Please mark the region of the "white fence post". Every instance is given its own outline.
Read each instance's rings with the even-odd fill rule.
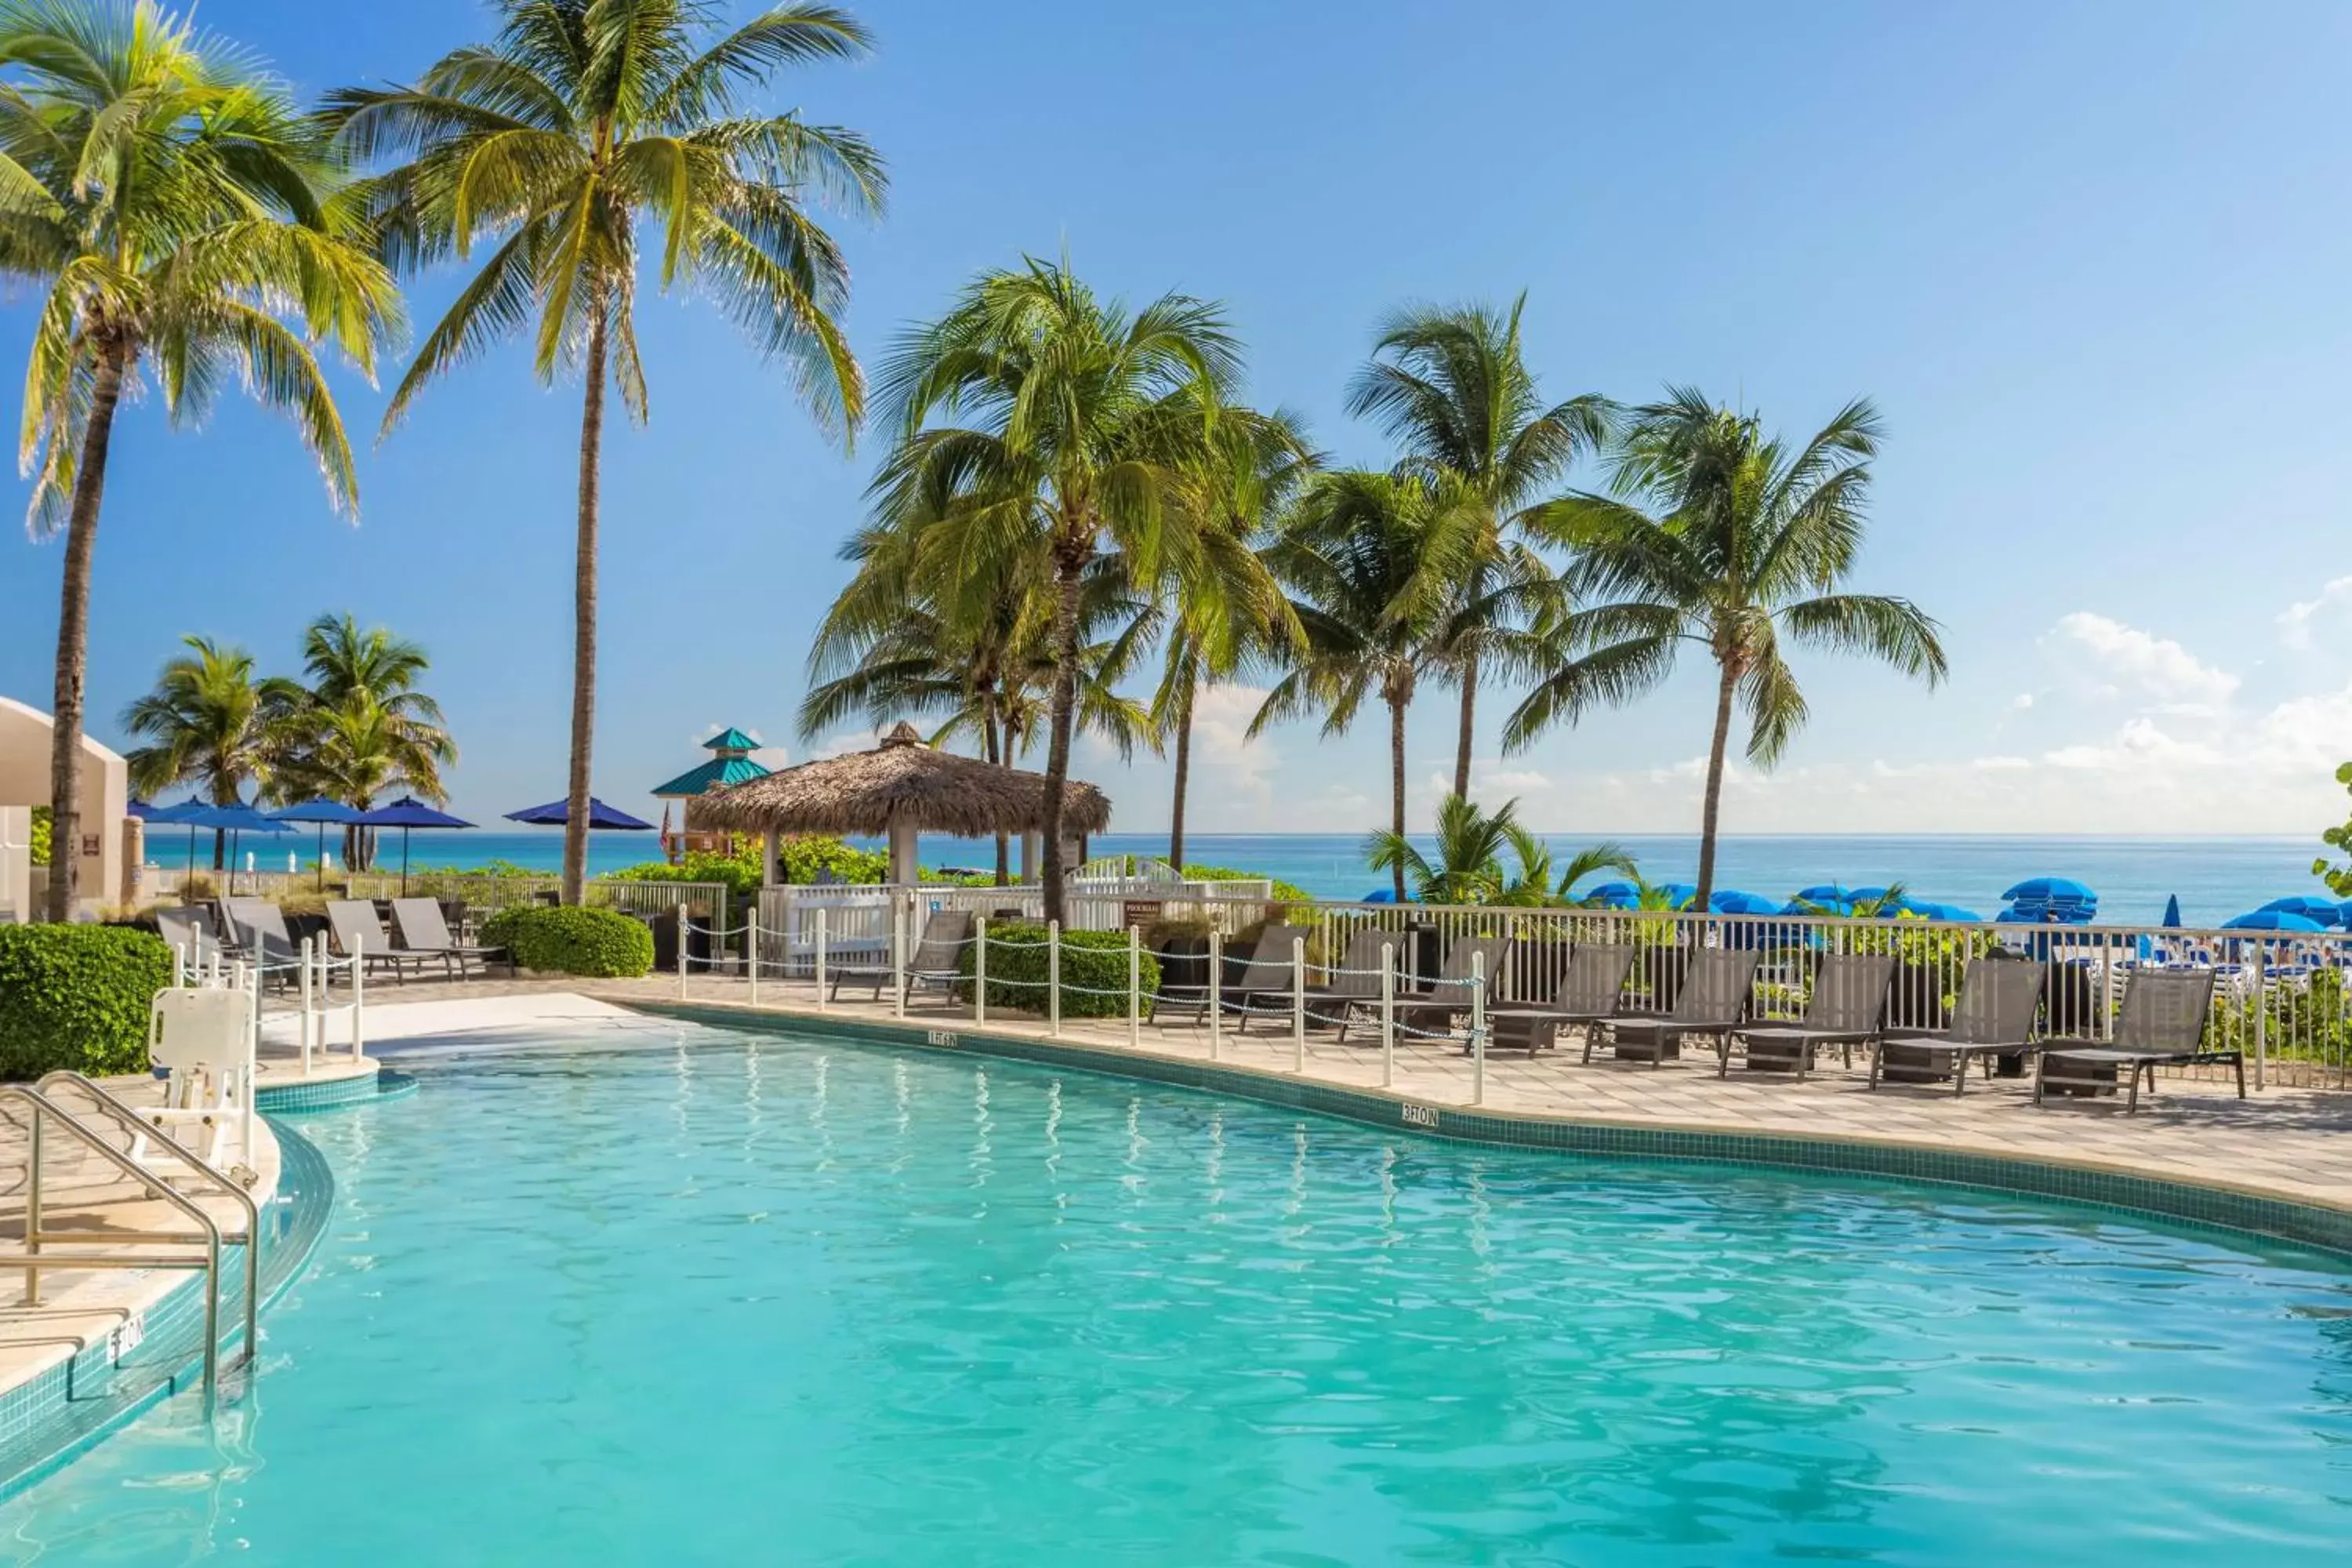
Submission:
[[[1381,950],[1381,975],[1380,1013],[1383,1087],[1392,1087],[1394,1082],[1395,1011],[1395,945],[1391,942],[1382,942]]]
[[[1053,1037],[1059,1037],[1061,1030],[1060,965],[1060,921],[1048,921],[1047,950],[1047,979],[1049,1033]]]
[[[816,991],[816,1005],[819,1010],[826,1009],[827,925],[827,908],[820,902],[814,908],[814,971]]]
[[[1140,1041],[1140,927],[1131,924],[1129,928],[1129,1043],[1131,1047],[1139,1047]]]
[[[1221,1048],[1223,939],[1218,931],[1213,927],[1209,939],[1207,999],[1210,1060],[1214,1061],[1219,1058]]]
[[[749,1005],[758,1005],[759,967],[759,953],[758,949],[759,929],[757,905],[755,901],[748,908],[744,933],[746,969]]]
[[[892,901],[893,915],[891,938],[894,1015],[898,1018],[904,1019],[907,984],[905,973],[907,924],[911,910],[911,902],[894,898]]]
[[[987,971],[986,949],[987,945],[987,920],[985,916],[976,916],[974,922],[974,964],[975,981],[973,1022],[980,1025],[985,1021]]]
[[[2259,941],[2256,945],[2255,962],[2253,965],[2252,998],[2255,1057],[2255,1088],[2259,1090],[2266,1087],[2267,1014],[2265,991],[2267,969],[2271,954],[2268,941]]]
[[[1294,1049],[1294,1071],[1303,1075],[1306,1070],[1306,964],[1304,938],[1295,936],[1292,940],[1294,980],[1292,1028]]]
[[[676,962],[678,1000],[685,1001],[688,995],[688,968],[687,956],[688,933],[690,922],[685,906],[681,903],[675,910],[676,945]]]
[[[314,1009],[313,979],[315,937],[305,937],[299,946],[299,954],[300,1011],[299,1020],[299,1051],[304,1079],[310,1077],[312,1069],[312,1045],[314,1026],[323,1037],[323,1019],[317,1016]]]
[[[1486,953],[1481,950],[1472,955],[1471,1025],[1473,1058],[1473,1104],[1483,1105],[1486,1057]]]

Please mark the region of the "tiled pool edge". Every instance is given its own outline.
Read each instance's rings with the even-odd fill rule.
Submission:
[[[915,1047],[944,1054],[990,1057],[1202,1089],[1332,1116],[1382,1129],[1461,1142],[1612,1158],[1711,1163],[1880,1177],[2053,1199],[2310,1247],[2352,1258],[2352,1211],[2089,1166],[1885,1142],[1806,1137],[1790,1133],[1651,1127],[1489,1111],[1430,1102],[1379,1090],[1315,1082],[1252,1068],[1121,1052],[998,1032],[938,1031],[923,1026],[702,1004],[633,999],[625,1004],[647,1014],[730,1028],[804,1034]]]
[[[191,1274],[142,1316],[144,1338],[119,1364],[110,1363],[105,1342],[90,1344],[71,1358],[0,1394],[0,1501],[6,1501],[46,1479],[164,1400],[196,1384],[202,1373],[202,1277]],[[266,1235],[259,1284],[264,1311],[301,1277],[323,1236],[335,1197],[332,1172],[315,1145],[273,1117],[270,1130],[279,1144],[280,1181],[262,1217]],[[231,1248],[223,1258],[222,1322],[235,1326],[241,1311],[242,1261]]]
[[[336,1077],[257,1085],[255,1096],[256,1107],[268,1116],[281,1117],[346,1109],[358,1104],[372,1103],[383,1097],[413,1091],[415,1082],[403,1075],[386,1074],[381,1068]]]

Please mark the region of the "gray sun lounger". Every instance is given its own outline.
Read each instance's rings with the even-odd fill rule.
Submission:
[[[236,937],[236,945],[247,962],[260,964],[268,983],[286,989],[298,985],[300,952],[291,937],[280,907],[266,900],[251,898],[227,898],[220,901],[226,920]]]
[[[2210,1023],[2215,972],[2206,969],[2188,972],[2136,971],[2129,977],[2111,1041],[2064,1038],[2042,1041],[2033,1098],[2042,1104],[2047,1088],[2104,1092],[2128,1086],[2127,1113],[2136,1112],[2141,1078],[2146,1077],[2152,1096],[2157,1066],[2218,1063],[2235,1067],[2239,1097],[2245,1098],[2243,1052],[2237,1049],[2205,1049],[2203,1042]]]
[[[371,900],[329,900],[325,906],[331,934],[341,958],[359,957],[366,971],[390,970],[396,982],[404,984],[406,973],[439,963],[446,971],[448,961],[438,953],[395,949],[383,927]]]
[[[1490,1006],[1486,1016],[1496,1047],[1523,1047],[1530,1056],[1556,1045],[1558,1033],[1564,1027],[1580,1027],[1589,1034],[1593,1026],[1620,1013],[1623,990],[1639,953],[1631,945],[1587,943],[1573,948],[1565,975],[1550,1006]]]
[[[1874,1089],[1882,1081],[1934,1082],[1950,1075],[1956,1096],[1964,1092],[1969,1061],[1979,1058],[1989,1075],[1998,1060],[2021,1061],[2037,1048],[2031,1038],[2047,973],[2044,963],[2021,959],[1979,958],[1968,965],[1949,1027],[1939,1033],[1889,1032],[1882,1036],[1873,1055],[1869,1086]]]
[[[1426,1037],[1454,1035],[1454,1019],[1473,1011],[1471,982],[1475,970],[1482,970],[1489,1002],[1500,991],[1510,948],[1503,937],[1457,938],[1448,948],[1438,976],[1428,985],[1399,999],[1395,1011],[1398,1027]],[[1461,1045],[1465,1053],[1475,1048],[1475,1042],[1465,1037]]]
[[[1242,1031],[1254,1014],[1288,1013],[1295,980],[1292,941],[1308,935],[1304,927],[1276,923],[1264,927],[1246,960],[1237,961],[1230,952],[1222,952],[1223,970],[1215,999],[1223,1013],[1240,1015]],[[1189,987],[1165,994],[1155,1003],[1155,1017],[1181,1015],[1195,1025],[1205,1022],[1212,1003],[1209,990],[1205,985],[1194,995]]]
[[[439,902],[430,897],[392,900],[393,917],[402,949],[413,954],[438,956],[448,972],[462,980],[478,964],[486,977],[492,963],[504,963],[511,977],[520,972],[508,949],[457,943],[451,937]]]
[[[203,964],[207,955],[216,951],[227,952],[208,910],[201,906],[157,908],[153,912],[161,936],[168,945],[184,952],[191,968]]]
[[[1597,1037],[1605,1037],[1620,1059],[1648,1061],[1654,1068],[1664,1059],[1679,1056],[1681,1041],[1687,1037],[1706,1037],[1718,1040],[1740,1023],[1751,1002],[1754,978],[1761,955],[1753,951],[1706,949],[1693,952],[1671,1013],[1660,1017],[1613,1017],[1597,1021],[1588,1036],[1584,1059],[1589,1064]]]
[[[1402,943],[1400,934],[1376,927],[1367,927],[1351,933],[1336,970],[1326,971],[1328,980],[1306,989],[1306,1022],[1308,1027],[1335,1027],[1344,1029],[1351,1013],[1358,1009],[1377,1010],[1381,991],[1381,969],[1383,945],[1391,948],[1391,961]]]
[[[1831,953],[1820,959],[1803,1019],[1796,1024],[1746,1025],[1718,1037],[1718,1078],[1727,1077],[1733,1040],[1742,1046],[1748,1068],[1793,1072],[1800,1079],[1807,1075],[1820,1047],[1832,1046],[1842,1048],[1845,1064],[1851,1066],[1853,1047],[1871,1044],[1884,1024],[1895,963],[1893,955]]]
[[[903,969],[903,999],[910,999],[919,988],[934,987],[948,993],[950,1001],[959,980],[964,948],[971,942],[976,926],[973,911],[959,910],[930,910],[921,933]],[[870,988],[873,999],[879,1001],[884,991],[891,986],[896,971],[891,963],[836,964],[829,967],[829,998],[837,999],[844,985]]]

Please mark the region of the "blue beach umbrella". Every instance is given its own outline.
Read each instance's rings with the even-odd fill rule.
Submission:
[[[1779,914],[1780,908],[1771,900],[1748,892],[1734,889],[1723,889],[1712,894],[1709,900],[1709,910],[1718,914],[1765,916]]]
[[[209,809],[205,802],[194,797],[163,806],[150,805],[142,819],[151,825],[177,826],[187,822],[192,814]],[[194,826],[190,824],[185,863],[191,869],[194,863]]]
[[[1982,923],[1984,917],[1976,911],[1958,906],[1944,903],[1937,903],[1922,908],[1928,919],[1958,923]]]
[[[1400,902],[1392,888],[1381,888],[1365,895],[1358,901],[1368,904],[1391,904]],[[1410,903],[1414,900],[1409,892],[1402,901]]]
[[[230,835],[226,868],[233,875],[242,833],[248,832],[268,836],[284,835],[295,830],[276,820],[255,805],[240,802],[227,805],[199,805],[175,814],[172,820],[195,827]]]
[[[2342,914],[2337,906],[2329,900],[2311,896],[2298,895],[2276,899],[2260,907],[2261,911],[2293,913],[2312,921],[2324,928],[2342,923]]]
[[[1857,894],[1841,883],[1816,884],[1798,890],[1794,896],[1794,900],[1815,903],[1832,904],[1850,903]]]
[[[404,796],[392,804],[362,814],[358,821],[361,826],[374,827],[399,827],[403,834],[402,893],[406,894],[409,859],[409,833],[414,828],[472,828],[475,825],[428,806],[410,796]]]
[[[1696,884],[1677,881],[1657,884],[1657,890],[1665,896],[1671,907],[1681,909],[1696,896]]]
[[[1622,880],[1612,880],[1594,886],[1577,897],[1582,900],[1597,900],[1604,907],[1613,909],[1625,909],[1633,907],[1638,901],[1639,890],[1633,883]]]
[[[612,807],[591,795],[588,826],[594,830],[652,831],[654,825]],[[504,814],[507,820],[538,826],[566,826],[569,820],[568,800],[559,800],[541,805]]]
[[[2318,922],[2305,916],[2283,910],[2263,909],[2240,915],[2223,922],[2223,929],[2310,933],[2316,933],[2324,929]]]
[[[363,815],[357,809],[339,802],[320,798],[299,803],[274,811],[271,815],[279,822],[316,824],[318,833],[317,856],[315,864],[316,886],[323,888],[324,852],[323,847],[324,828],[327,825],[348,826],[357,825]]]
[[[2042,877],[2021,881],[2001,894],[2004,900],[2056,906],[2074,904],[2096,906],[2096,892],[2079,881],[2061,877]]]
[[[2183,924],[2178,895],[2169,895],[2161,921],[2161,926],[2166,929],[2179,929]]]

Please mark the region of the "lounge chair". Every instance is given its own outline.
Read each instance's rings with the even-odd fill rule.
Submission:
[[[1223,954],[1223,970],[1216,998],[1223,1013],[1240,1013],[1244,1031],[1253,1013],[1287,1013],[1297,979],[1293,964],[1293,940],[1307,937],[1306,928],[1286,924],[1270,924],[1263,928],[1245,960],[1238,960],[1229,950]],[[1155,1001],[1155,1021],[1179,1015],[1196,1026],[1205,1021],[1211,1004],[1211,987],[1173,987],[1164,984]]]
[[[1935,1033],[1893,1031],[1883,1035],[1873,1056],[1868,1087],[1874,1089],[1883,1081],[1934,1082],[1951,1076],[1956,1096],[1964,1092],[1969,1060],[1981,1058],[1990,1076],[1997,1060],[2021,1062],[2037,1048],[2032,1042],[2032,1026],[2042,1002],[2047,969],[2042,963],[2021,959],[1979,958],[1968,965],[1949,1028]]]
[[[963,950],[973,939],[976,921],[971,910],[936,910],[929,912],[915,947],[906,959],[901,1000],[910,999],[919,988],[930,986],[946,992],[950,1002],[960,976]],[[837,999],[844,985],[870,986],[872,998],[878,1002],[884,990],[892,984],[895,971],[891,963],[829,965],[829,1000]]]
[[[1383,946],[1401,951],[1400,934],[1376,927],[1366,927],[1352,932],[1337,968],[1324,971],[1328,977],[1323,984],[1308,985],[1306,994],[1306,1021],[1308,1026],[1344,1028],[1351,1013],[1358,1009],[1377,1010],[1381,990],[1381,969]]]
[[[1524,1046],[1529,1056],[1555,1045],[1560,1027],[1581,1027],[1589,1034],[1594,1025],[1619,1013],[1625,984],[1637,959],[1638,950],[1629,945],[1586,943],[1573,949],[1560,986],[1549,1006],[1489,1006],[1486,1016],[1496,1047]]]
[[[1649,1061],[1654,1068],[1664,1058],[1679,1056],[1681,1040],[1689,1036],[1708,1037],[1718,1041],[1741,1022],[1751,1001],[1754,980],[1760,955],[1753,950],[1705,949],[1694,952],[1682,977],[1672,1013],[1661,1017],[1612,1017],[1596,1021],[1588,1034],[1584,1060],[1590,1063],[1597,1038],[1605,1035],[1619,1059]]]
[[[2042,1041],[2035,1082],[2035,1102],[2042,1103],[2047,1088],[2098,1093],[2127,1087],[2127,1114],[2136,1112],[2140,1080],[2145,1075],[2152,1096],[2157,1066],[2217,1063],[2235,1066],[2239,1098],[2245,1098],[2243,1055],[2238,1048],[2208,1050],[2202,1045],[2210,1022],[2214,973],[2210,970],[2189,972],[2136,972],[2129,977],[2112,1040],[2055,1039]]]
[[[366,971],[390,970],[396,982],[404,984],[407,972],[439,964],[446,971],[447,960],[438,953],[394,949],[370,900],[327,900],[325,907],[332,940],[343,958],[360,957]]]
[[[1458,938],[1449,945],[1438,975],[1433,983],[1399,1000],[1395,1013],[1398,1028],[1427,1037],[1454,1033],[1454,1019],[1473,1010],[1471,981],[1475,972],[1483,973],[1487,997],[1491,1000],[1500,989],[1510,948],[1506,939],[1499,937]],[[1475,1042],[1465,1037],[1461,1045],[1465,1054],[1475,1048]]]
[[[1749,1069],[1793,1071],[1801,1079],[1807,1075],[1820,1047],[1832,1045],[1842,1049],[1845,1065],[1851,1066],[1853,1047],[1872,1043],[1884,1023],[1895,962],[1893,955],[1834,953],[1822,956],[1813,975],[1811,994],[1800,1024],[1745,1025],[1718,1037],[1718,1078],[1727,1077],[1733,1040],[1741,1043]]]
[[[301,953],[290,935],[280,907],[266,900],[248,898],[224,898],[221,904],[247,963],[259,965],[268,983],[284,989],[298,985]]]
[[[1150,1000],[1152,1016],[1156,1021],[1169,1010],[1198,1009],[1205,1006],[1210,944],[1205,935],[1167,938],[1153,950],[1159,964],[1160,980]]]
[[[201,967],[208,954],[224,948],[209,910],[201,906],[161,907],[153,910],[159,933],[167,945],[185,952],[190,968]]]
[[[520,972],[508,949],[458,943],[451,938],[440,903],[430,897],[392,900],[394,923],[399,936],[401,948],[411,953],[439,956],[448,973],[461,979],[468,977],[473,967],[478,965],[486,977],[492,963],[504,963],[512,977]]]

